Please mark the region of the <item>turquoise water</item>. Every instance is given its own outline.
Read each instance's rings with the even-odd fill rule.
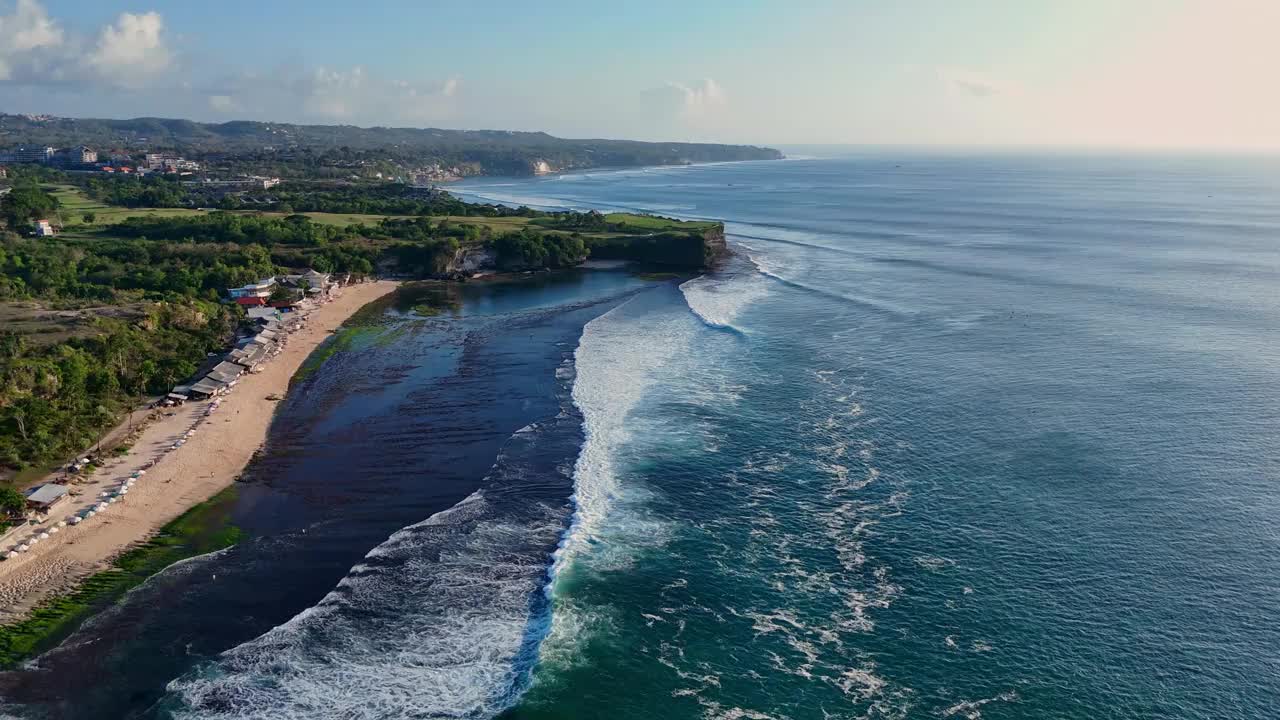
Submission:
[[[285,399],[264,457],[249,468],[233,516],[246,541],[162,573],[25,671],[0,675],[6,713],[45,718],[313,719],[556,718],[755,720],[1275,718],[1280,696],[1280,176],[1280,160],[1198,157],[864,155],[830,159],[748,163],[469,182],[454,188],[469,197],[533,206],[644,210],[693,218],[725,218],[737,257],[707,277],[662,282],[621,272],[575,272],[404,293]],[[411,308],[439,293],[450,312],[421,318]]]
[[[542,205],[653,210],[687,217],[723,217],[744,257],[724,272],[622,306],[588,324],[577,351],[576,398],[588,436],[576,468],[577,521],[561,551],[551,592],[551,624],[527,691],[506,715],[512,718],[1268,718],[1280,704],[1280,535],[1278,479],[1280,168],[1275,162],[1200,158],[867,157],[611,173],[465,187],[477,197]]]

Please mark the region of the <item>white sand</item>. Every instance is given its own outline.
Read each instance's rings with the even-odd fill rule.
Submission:
[[[107,567],[115,556],[147,538],[189,508],[212,497],[233,482],[265,440],[277,403],[266,399],[267,395],[285,395],[291,378],[311,352],[343,322],[361,307],[395,289],[397,282],[381,281],[344,287],[334,299],[311,312],[302,328],[288,335],[281,353],[264,364],[261,372],[244,375],[211,415],[204,417],[209,402],[189,403],[182,407],[163,411],[142,433],[127,455],[107,461],[86,483],[71,486],[77,495],[57,505],[40,527],[26,526],[0,543],[1,552],[98,502],[101,491],[118,488],[133,472],[154,463],[121,500],[76,526],[67,525],[18,556],[0,561],[0,620],[11,621],[21,617],[49,595],[66,589],[84,577]],[[172,447],[193,426],[197,431],[179,447]]]

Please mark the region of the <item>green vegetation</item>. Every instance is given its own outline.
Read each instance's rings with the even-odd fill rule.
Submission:
[[[94,221],[51,239],[0,234],[0,435],[0,468],[16,470],[54,463],[89,445],[142,395],[161,392],[191,375],[209,352],[223,348],[240,314],[236,308],[220,301],[227,289],[290,269],[312,269],[358,276],[380,271],[413,278],[444,277],[459,272],[458,259],[492,257],[500,270],[521,270],[569,267],[589,257],[632,260],[689,270],[707,265],[718,250],[719,225],[631,214],[555,213],[463,203],[444,193],[405,195],[410,190],[363,186],[318,191],[314,199],[292,198],[299,207],[411,212],[404,216],[124,208],[87,197],[92,191],[113,202],[134,202],[137,197],[178,197],[183,187],[169,180],[87,182],[88,191],[60,181],[45,192],[35,181],[66,179],[54,171],[39,169],[19,173],[19,185],[0,206],[13,227],[20,228],[32,216],[57,207]],[[121,188],[141,189],[143,196],[123,195]]]
[[[9,144],[50,145],[62,148],[82,143],[101,148],[128,148],[140,151],[171,150],[229,171],[247,171],[294,177],[321,178],[347,178],[352,175],[395,174],[426,167],[456,175],[531,175],[540,161],[557,170],[781,158],[780,152],[769,148],[713,144],[562,139],[540,132],[474,131],[404,128],[360,128],[349,126],[317,126],[241,121],[213,124],[174,119],[142,118],[127,120],[53,118],[36,120],[20,115],[0,114],[0,132]]]
[[[36,184],[23,182],[17,185],[0,200],[0,216],[11,228],[26,230],[33,221],[51,217],[57,208],[57,200],[41,191]]]
[[[560,268],[578,264],[587,257],[587,250],[581,235],[568,235],[535,232],[530,227],[518,232],[506,233],[497,237],[492,244],[499,268],[509,270],[516,270],[547,267],[552,268]]]
[[[0,334],[0,465],[15,468],[55,461],[78,452],[96,440],[141,395],[159,393],[192,374],[208,352],[221,346],[230,327],[229,313],[219,305],[196,300],[185,303],[149,303],[139,306],[137,318],[125,319],[97,316],[88,321],[87,334],[44,345],[29,343],[26,336],[7,332]]]
[[[0,627],[0,667],[6,669],[55,645],[72,632],[79,624],[158,572],[178,561],[229,547],[241,539],[242,531],[229,523],[229,511],[235,499],[236,487],[232,486],[209,500],[192,508],[166,526],[153,538],[119,556],[110,569],[90,576],[73,592],[45,600],[25,620]]]

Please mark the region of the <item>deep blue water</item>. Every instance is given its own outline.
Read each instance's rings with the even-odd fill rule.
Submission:
[[[651,210],[686,217],[723,218],[750,263],[690,285],[666,307],[616,311],[589,324],[577,355],[590,452],[596,439],[608,465],[579,465],[578,489],[603,495],[554,585],[554,624],[529,690],[512,717],[699,717],[1268,718],[1280,707],[1280,448],[1276,431],[1280,417],[1280,164],[1273,160],[1135,157],[866,157],[620,172],[468,185],[475,197],[543,205]]]
[[[6,686],[9,698],[56,717],[303,718],[699,718],[731,720],[858,718],[1272,718],[1280,704],[1280,294],[1280,161],[1239,157],[871,155],[467,182],[454,188],[470,199],[725,219],[739,256],[718,272],[685,282],[647,282],[624,273],[587,274],[460,290],[456,314],[424,319],[392,308],[291,395],[236,507],[249,542],[164,573]]]

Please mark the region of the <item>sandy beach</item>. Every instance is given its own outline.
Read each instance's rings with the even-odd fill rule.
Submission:
[[[53,527],[99,501],[100,493],[119,484],[139,469],[147,468],[145,474],[109,509],[77,525],[59,527],[25,553],[0,561],[0,621],[10,622],[23,616],[50,594],[65,590],[82,578],[107,567],[113,558],[134,544],[144,540],[180,514],[232,484],[265,440],[277,403],[266,398],[285,395],[290,379],[309,355],[339,325],[366,304],[396,289],[397,282],[380,281],[343,287],[335,298],[312,311],[301,328],[287,336],[280,354],[262,366],[262,371],[244,375],[231,392],[220,398],[215,412],[206,415],[211,401],[195,402],[162,411],[141,433],[127,454],[110,459],[82,484],[73,485],[73,496],[56,507],[41,528],[25,526],[17,533],[23,538]],[[10,535],[4,542],[6,552],[16,536]]]

